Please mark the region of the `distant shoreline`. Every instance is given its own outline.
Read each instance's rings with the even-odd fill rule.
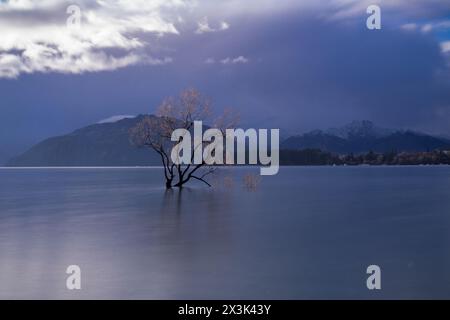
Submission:
[[[16,170],[39,169],[163,169],[163,166],[23,166],[25,167],[17,166],[0,166],[0,170]],[[280,167],[441,167],[450,166],[449,164],[371,164],[357,164],[353,165],[341,164],[319,164],[315,165],[310,164],[306,165],[280,165]],[[243,168],[260,167],[257,165],[238,165],[234,166],[227,166],[226,168]],[[223,166],[217,166],[220,168],[224,168]]]

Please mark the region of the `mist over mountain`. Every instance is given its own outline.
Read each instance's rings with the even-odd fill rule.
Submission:
[[[6,166],[139,166],[160,165],[160,158],[156,153],[148,148],[138,148],[129,142],[129,130],[142,120],[145,115],[140,115],[136,117],[122,117],[108,121],[95,124],[79,129],[69,134],[50,138],[37,144],[24,153],[9,160]],[[363,121],[355,121],[343,127],[324,130],[316,130],[303,134],[289,137],[281,142],[280,149],[292,150],[316,149],[337,154],[363,153],[371,151],[379,153],[392,152],[423,152],[435,150],[450,150],[450,140],[412,131],[396,130],[380,128],[368,120]]]

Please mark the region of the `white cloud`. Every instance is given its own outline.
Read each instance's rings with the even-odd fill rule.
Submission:
[[[446,54],[450,54],[450,41],[445,41],[440,43],[441,49],[442,52]]]
[[[418,27],[417,24],[413,23],[406,23],[408,24],[404,24],[400,27],[404,30],[411,31],[415,31],[417,28]]]
[[[228,58],[226,58],[221,60],[220,62],[223,64],[244,64],[249,62],[249,59],[248,59],[243,56],[239,56],[235,58],[226,57]]]
[[[429,32],[433,29],[433,25],[431,24],[426,24],[421,27],[421,31],[425,33]]]
[[[229,29],[230,26],[229,25],[227,22],[223,21],[224,22],[221,22],[220,26],[220,30],[225,30]]]
[[[444,21],[440,21],[433,23],[428,23],[423,25],[421,29],[422,32],[427,33],[425,32],[436,31],[441,31],[445,30],[450,29],[450,20],[442,20]]]
[[[178,34],[171,17],[166,11],[187,6],[186,2],[179,0],[155,0],[151,1],[139,0],[130,1],[120,0],[99,0],[95,2],[86,0],[78,0],[82,15],[81,28],[68,28],[65,21],[71,16],[65,12],[71,3],[63,0],[11,0],[6,2],[0,2],[0,29],[2,33],[0,40],[0,77],[15,78],[24,73],[44,72],[79,73],[112,70],[140,63],[147,64],[164,64],[172,61],[170,57],[156,57],[148,55],[144,49],[150,45],[142,39],[145,34],[161,35],[170,33]]]
[[[215,63],[215,59],[210,57],[211,58],[207,58],[204,62],[207,64],[214,64]]]
[[[210,32],[214,32],[215,30],[210,27],[208,21],[207,17],[203,17],[198,23],[198,27],[196,31],[194,31],[198,34],[200,34]]]
[[[443,21],[424,23],[426,24],[410,23],[404,24],[400,27],[404,30],[411,31],[419,30],[423,33],[428,33],[432,31],[441,31],[446,30],[450,28],[450,20],[443,20]]]
[[[229,25],[228,23],[224,21],[220,22],[220,23],[219,27],[215,28],[212,28],[209,24],[208,19],[207,17],[203,17],[197,24],[197,30],[194,32],[198,34],[208,33],[226,30],[229,29]]]
[[[450,9],[450,2],[447,0],[432,0],[428,1],[418,0],[346,0],[329,0],[324,2],[320,1],[316,1],[316,3],[321,3],[323,9],[324,5],[330,9],[328,10],[324,10],[322,16],[328,18],[340,20],[346,20],[344,19],[367,17],[366,10],[369,5],[377,4],[381,9],[382,18],[385,13],[401,13],[402,16],[411,18],[441,16],[443,11],[444,13]],[[308,1],[300,1],[304,6],[312,1],[306,0]]]
[[[165,48],[150,39],[169,34],[179,34],[179,30],[187,30],[182,26],[197,24],[194,30],[197,34],[212,33],[229,29],[231,25],[226,21],[233,21],[233,17],[275,14],[285,12],[314,10],[325,19],[365,18],[367,15],[365,10],[372,0],[330,0],[323,2],[312,0],[285,0],[281,1],[269,0],[231,0],[223,1],[199,0],[13,0],[0,0],[0,77],[16,78],[22,74],[41,72],[79,73],[111,70],[137,64],[160,64],[169,63],[173,60],[165,52],[170,52],[170,48]],[[430,15],[450,7],[449,1],[436,1],[434,6],[419,0],[378,0],[383,13],[394,10],[401,11],[405,17],[413,16]],[[81,29],[70,29],[66,27],[66,21],[69,16],[66,12],[67,7],[74,4],[79,5],[82,11]],[[406,30],[418,30],[427,31],[447,27],[449,22],[440,23],[432,22],[428,25],[409,23],[401,27]],[[249,59],[236,57],[213,61],[222,64],[247,63]]]
[[[413,23],[408,23],[401,26],[401,29],[408,31],[414,31],[418,30],[423,33],[429,33],[433,31],[437,32],[442,31],[444,31],[450,28],[450,20],[437,21],[439,22],[421,24]],[[450,54],[450,41],[444,41],[440,43],[441,51],[442,53],[446,54]]]
[[[246,58],[242,56],[240,56],[232,60],[232,63],[247,63],[249,60]]]

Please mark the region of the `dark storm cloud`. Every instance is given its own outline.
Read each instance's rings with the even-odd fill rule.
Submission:
[[[450,83],[447,63],[433,34],[401,29],[397,20],[391,22],[390,15],[383,16],[383,30],[370,31],[365,28],[365,11],[349,20],[325,19],[326,13],[307,10],[292,10],[274,15],[264,14],[253,16],[236,15],[227,19],[231,27],[225,31],[195,34],[195,22],[179,28],[180,34],[161,37],[146,36],[151,48],[162,55],[173,57],[173,63],[159,66],[133,66],[115,71],[79,75],[39,74],[25,75],[16,80],[0,80],[1,110],[3,116],[0,120],[0,145],[13,141],[30,143],[51,135],[60,134],[116,114],[133,114],[153,112],[162,99],[187,87],[196,87],[213,98],[217,109],[230,105],[242,112],[243,126],[280,127],[299,132],[343,124],[355,119],[370,119],[383,126],[409,128],[450,133],[447,125],[450,118]],[[215,63],[204,63],[208,58]]]
[[[253,119],[274,121],[280,125],[301,130],[333,125],[355,119],[368,118],[389,126],[436,129],[436,124],[441,121],[441,125],[449,119],[439,119],[435,110],[450,107],[448,69],[438,43],[431,35],[418,32],[407,32],[399,28],[389,27],[376,32],[365,28],[365,14],[351,24],[327,21],[305,13],[285,15],[281,17],[267,17],[256,20],[244,19],[231,21],[232,27],[227,33],[187,37],[173,45],[178,46],[174,65],[169,67],[182,76],[186,83],[199,83],[218,100],[235,105]],[[243,56],[250,60],[247,64],[225,65],[216,62],[226,57]],[[202,64],[207,58],[214,58],[215,64]]]

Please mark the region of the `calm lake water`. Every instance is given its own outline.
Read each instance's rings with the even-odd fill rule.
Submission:
[[[208,189],[199,183],[183,190],[164,191],[161,168],[0,169],[0,298],[138,298],[223,299],[384,298],[450,298],[450,167],[281,167],[279,175],[263,177],[257,189],[251,192],[242,186],[242,176],[248,172],[259,173],[257,168],[239,168],[222,170],[221,175],[227,177],[226,186]],[[73,264],[80,265],[82,272],[82,290],[66,290],[66,267]],[[366,286],[366,267],[372,264],[380,265],[382,290],[369,291]],[[222,178],[218,176],[216,183],[221,186]],[[234,176],[234,183],[230,187],[230,176]]]

